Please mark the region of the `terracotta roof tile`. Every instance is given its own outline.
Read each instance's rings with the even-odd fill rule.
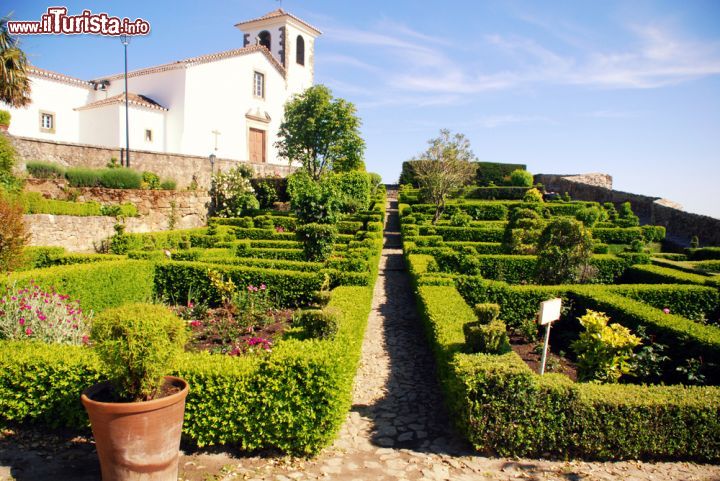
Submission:
[[[292,14],[280,8],[277,9],[262,16],[254,19],[240,22],[234,25],[237,27],[241,27],[245,25],[260,21],[265,20],[286,16],[291,18],[314,31],[319,35],[323,33],[320,30],[299,18]]]
[[[128,94],[128,103],[132,105],[140,106],[153,109],[166,111],[169,110],[148,97],[130,92]],[[125,93],[120,94],[97,101],[88,104],[77,108],[74,110],[82,110],[115,104],[123,104],[125,101]]]
[[[72,77],[67,75],[33,66],[32,65],[28,67],[27,72],[32,76],[44,78],[82,87],[92,88],[91,82]]]
[[[247,47],[194,57],[178,61],[128,72],[129,78],[151,74],[166,71],[185,68],[195,65],[207,63],[228,58],[250,54],[256,52],[263,53],[270,62],[284,78],[286,72],[283,66],[272,55],[264,46],[257,45],[247,46]],[[98,78],[97,80],[105,79],[110,80],[115,80],[124,78],[124,72],[107,77]]]

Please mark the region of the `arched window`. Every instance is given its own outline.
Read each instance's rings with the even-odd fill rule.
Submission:
[[[258,36],[259,42],[260,45],[265,46],[270,52],[271,50],[271,33],[265,30],[261,32],[260,32]]]
[[[304,39],[302,35],[298,35],[296,41],[296,63],[304,66],[305,60],[305,44]]]

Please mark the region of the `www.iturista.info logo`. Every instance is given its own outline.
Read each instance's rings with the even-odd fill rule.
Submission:
[[[90,10],[84,10],[78,15],[67,15],[67,7],[49,7],[39,21],[7,21],[8,32],[13,35],[65,34],[69,35],[82,34],[89,34],[109,36],[132,35],[147,35],[150,31],[150,24],[142,18],[134,19],[114,17],[104,13],[93,14]]]

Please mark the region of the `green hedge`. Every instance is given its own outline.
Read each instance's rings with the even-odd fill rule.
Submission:
[[[606,244],[630,244],[635,240],[643,240],[643,230],[639,227],[631,227],[629,228],[595,228],[591,229],[593,237],[594,238]]]
[[[138,213],[136,206],[130,203],[102,205],[96,202],[79,202],[49,199],[44,198],[40,193],[34,192],[25,192],[20,195],[17,198],[26,214],[45,214],[79,216],[113,216],[136,217]]]
[[[496,186],[494,187],[474,187],[469,189],[464,193],[464,197],[470,199],[499,200],[522,200],[529,187],[500,186]]]
[[[636,284],[694,284],[705,285],[720,288],[720,278],[716,276],[708,276],[683,272],[675,269],[653,265],[637,265],[627,269],[622,279],[623,283]]]
[[[83,309],[97,311],[131,302],[147,302],[153,298],[153,263],[148,261],[124,260],[122,261],[98,262],[82,264],[58,266],[41,269],[36,269],[15,273],[1,280],[0,283],[11,284],[16,281],[21,285],[27,285],[33,280],[46,289],[53,288],[60,293],[69,295],[74,299],[80,300]]]
[[[277,232],[273,229],[245,228],[235,228],[235,235],[237,239],[266,240],[295,240],[295,234],[292,232]]]
[[[690,260],[716,260],[720,259],[720,247],[705,247],[701,248],[691,248],[685,249],[685,251]]]
[[[505,183],[505,178],[509,176],[515,170],[527,170],[526,165],[522,164],[497,163],[491,162],[477,162],[476,179],[476,183],[479,185],[487,185],[491,182],[498,185]]]
[[[659,309],[669,308],[672,313],[694,320],[708,319],[717,321],[718,311],[720,307],[720,296],[718,290],[708,287],[689,285],[653,285],[631,284],[627,285],[612,286],[611,291],[645,303]]]
[[[169,299],[177,303],[184,304],[188,301],[188,296],[205,300],[212,305],[217,305],[220,301],[217,291],[212,287],[208,274],[208,270],[214,270],[231,279],[239,289],[244,289],[249,285],[258,286],[263,283],[267,285],[269,295],[276,300],[279,306],[290,306],[306,304],[311,301],[313,292],[319,290],[323,280],[317,273],[269,269],[198,262],[179,262],[171,261],[156,265],[154,279],[155,292],[159,297]]]
[[[502,242],[504,233],[504,229],[489,229],[465,227],[437,226],[420,226],[419,231],[421,235],[441,235],[445,241],[460,241],[483,242]]]
[[[332,291],[330,306],[341,312],[339,331],[334,340],[288,340],[278,343],[269,355],[237,357],[202,354],[185,354],[172,372],[187,380],[190,385],[183,428],[184,437],[200,446],[222,444],[234,445],[248,452],[264,449],[275,449],[295,455],[313,455],[332,442],[350,407],[352,386],[372,297],[372,288],[342,287]],[[0,423],[9,422],[45,423],[52,426],[87,427],[87,416],[78,400],[82,390],[104,378],[96,358],[88,348],[0,341]]]
[[[533,373],[514,352],[503,355],[464,354],[460,352],[464,343],[462,325],[475,319],[473,312],[453,287],[420,286],[418,290],[418,304],[438,366],[438,371],[452,417],[457,427],[478,450],[506,456],[573,456],[601,459],[691,459],[713,462],[720,460],[720,451],[716,448],[720,440],[720,389],[716,387],[691,388],[681,387],[576,384],[562,375],[552,374],[541,377]]]

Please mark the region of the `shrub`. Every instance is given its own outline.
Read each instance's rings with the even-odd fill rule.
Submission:
[[[516,254],[535,254],[537,247],[537,243],[543,228],[544,222],[539,213],[531,209],[518,207],[512,210],[509,221],[504,230],[502,239],[504,248],[507,253]]]
[[[71,344],[81,345],[87,338],[88,328],[92,315],[86,315],[75,301],[69,300],[69,296],[59,294],[53,291],[45,291],[35,284],[31,284],[28,288],[20,288],[15,285],[7,288],[4,295],[0,297],[0,303],[3,307],[0,311],[0,339],[15,340],[37,340],[48,343]]]
[[[469,226],[472,220],[471,216],[462,211],[459,211],[452,215],[450,221],[452,226],[459,227],[465,227]]]
[[[359,211],[366,210],[369,206],[371,199],[371,190],[370,179],[367,173],[358,171],[352,171],[335,174],[335,181],[337,183],[342,205],[341,210],[346,213],[353,213]]]
[[[502,354],[511,351],[509,340],[505,323],[500,320],[494,320],[487,324],[483,324],[479,322],[467,323],[463,327],[467,348],[469,352],[474,353]]]
[[[690,247],[691,249],[695,249],[699,248],[699,239],[697,235],[693,235],[690,242]]]
[[[160,394],[160,389],[163,384],[163,377],[171,372],[172,364],[183,350],[187,338],[185,323],[163,306],[144,304],[130,304],[125,306],[107,310],[96,318],[92,325],[91,334],[94,349],[107,369],[119,400],[134,401],[146,401],[154,398]]]
[[[94,169],[78,167],[73,168],[68,168],[65,173],[65,175],[71,187],[96,187],[100,185],[100,171]]]
[[[117,189],[141,189],[142,179],[141,174],[136,171],[126,168],[117,168],[115,169],[106,169],[99,171],[100,181],[100,185],[106,188]]]
[[[328,259],[332,253],[335,240],[337,233],[337,229],[333,226],[325,224],[310,223],[297,228],[296,235],[298,240],[303,243],[303,247],[307,261],[324,261]]]
[[[210,192],[211,202],[211,210],[214,215],[221,217],[240,217],[247,209],[257,209],[259,205],[258,201],[255,197],[253,188],[250,181],[253,172],[247,167],[239,164],[238,166],[226,172],[219,172],[213,178]]]
[[[531,173],[526,170],[520,169],[516,169],[510,173],[510,184],[514,186],[523,187],[531,187],[533,184],[533,177]]]
[[[311,337],[321,339],[333,339],[336,335],[339,329],[340,313],[335,309],[328,308],[324,309],[300,310],[293,317],[293,324],[301,328]]]
[[[138,214],[137,208],[134,204],[130,203],[125,203],[121,204],[112,204],[102,205],[100,208],[100,215],[106,216],[123,217],[136,217]]]
[[[609,318],[604,313],[589,310],[579,320],[585,331],[581,332],[578,339],[570,345],[577,355],[578,373],[579,379],[583,381],[596,381],[608,383],[616,383],[624,375],[630,374],[632,370],[631,360],[633,355],[633,349],[640,344],[640,338],[631,334],[629,329],[617,323],[608,326]]]
[[[160,177],[156,174],[145,170],[142,174],[142,187],[146,189],[157,190],[160,186]]]
[[[60,165],[54,163],[41,161],[30,161],[26,163],[26,168],[30,176],[40,179],[59,179],[65,177],[65,169]]]
[[[689,259],[694,261],[699,260],[720,260],[720,247],[705,247],[701,248],[694,248],[686,249],[686,254],[688,255]]]
[[[12,176],[12,171],[15,165],[15,158],[17,154],[13,146],[8,137],[4,135],[0,135],[0,173],[4,173]]]
[[[481,324],[488,324],[493,321],[496,320],[499,315],[500,311],[500,305],[493,303],[481,303],[475,305],[474,310],[476,316],[478,320]]]
[[[0,233],[0,272],[14,269],[20,265],[22,261],[22,253],[23,247],[29,238],[23,218],[23,210],[21,205],[12,201],[8,198],[0,193]]]
[[[543,196],[541,192],[536,188],[532,188],[525,193],[523,197],[523,202],[532,203],[539,203],[543,202]]]
[[[618,218],[616,221],[617,224],[622,227],[634,227],[639,225],[639,218],[634,214],[632,210],[631,204],[629,201],[621,204],[618,210]]]
[[[379,193],[384,190],[384,186],[382,182],[382,178],[380,174],[374,173],[367,173],[370,182],[371,192],[371,196],[374,197]]]
[[[582,209],[576,214],[575,218],[584,224],[588,228],[592,228],[601,218],[602,214],[600,209],[595,206],[590,207],[586,207]]]
[[[543,231],[539,239],[536,277],[541,284],[560,284],[587,280],[589,261],[592,254],[593,241],[591,236],[581,223],[573,219],[559,218],[550,223]]]
[[[160,184],[160,189],[165,190],[176,190],[177,186],[177,182],[173,179],[164,179]]]
[[[278,202],[279,198],[276,190],[274,185],[267,181],[261,181],[255,189],[258,202],[261,209],[268,209],[272,208],[275,202]]]
[[[10,124],[11,119],[11,115],[9,111],[5,110],[0,110],[0,125],[9,126]]]
[[[302,171],[291,175],[288,180],[288,192],[292,209],[294,210],[299,223],[307,224],[309,223],[330,224],[337,222],[341,206],[341,195],[333,176],[325,176],[319,181],[314,181],[306,172]]]

